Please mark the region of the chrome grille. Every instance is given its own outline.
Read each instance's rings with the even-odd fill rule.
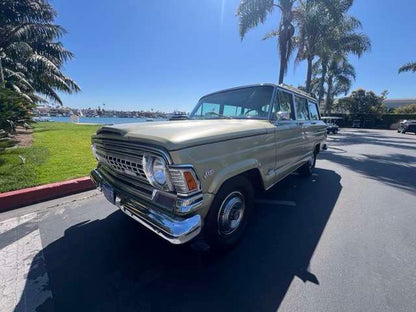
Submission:
[[[143,156],[141,155],[134,159],[128,158],[113,154],[105,154],[97,151],[98,156],[99,156],[101,161],[111,169],[117,172],[131,176],[136,177],[147,180],[146,176],[143,170],[142,161]]]
[[[146,176],[143,169],[143,156],[148,153],[162,157],[169,163],[171,162],[168,154],[160,150],[150,146],[145,146],[129,140],[126,140],[120,137],[116,139],[110,138],[104,138],[97,136],[92,139],[92,143],[96,146],[96,153],[100,164],[110,173],[118,179],[131,185],[133,185],[138,189],[143,188],[147,189],[151,194],[154,189],[151,185]]]

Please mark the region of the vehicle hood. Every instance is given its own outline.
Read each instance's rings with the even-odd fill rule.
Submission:
[[[168,150],[177,150],[197,145],[213,143],[217,141],[233,139],[248,136],[260,135],[268,132],[268,129],[274,128],[268,120],[252,120],[248,119],[240,120],[216,119],[214,120],[195,120],[173,121],[153,122],[135,123],[105,126],[97,131],[97,136],[121,136],[125,139],[161,146]]]

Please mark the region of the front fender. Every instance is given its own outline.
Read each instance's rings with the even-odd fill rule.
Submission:
[[[219,170],[210,183],[208,190],[208,193],[216,194],[223,183],[229,179],[242,173],[254,169],[259,169],[260,165],[257,159],[246,159],[226,166]]]

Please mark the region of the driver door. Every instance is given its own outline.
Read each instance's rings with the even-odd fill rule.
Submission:
[[[303,157],[303,142],[304,144],[303,132],[296,119],[294,104],[293,94],[287,91],[278,89],[274,100],[274,104],[272,110],[272,117],[274,120],[276,135],[276,156],[275,167],[276,179],[279,180],[283,178],[294,170]]]

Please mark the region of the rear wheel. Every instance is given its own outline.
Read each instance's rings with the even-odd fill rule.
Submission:
[[[315,167],[316,163],[316,159],[317,155],[316,150],[314,150],[312,157],[303,165],[298,169],[299,174],[304,177],[306,177],[311,176]]]
[[[215,198],[205,221],[204,236],[207,242],[213,249],[222,250],[230,248],[240,240],[248,224],[249,216],[253,206],[254,198],[254,193],[253,188],[249,180],[242,176],[238,176],[227,181],[220,189]]]

